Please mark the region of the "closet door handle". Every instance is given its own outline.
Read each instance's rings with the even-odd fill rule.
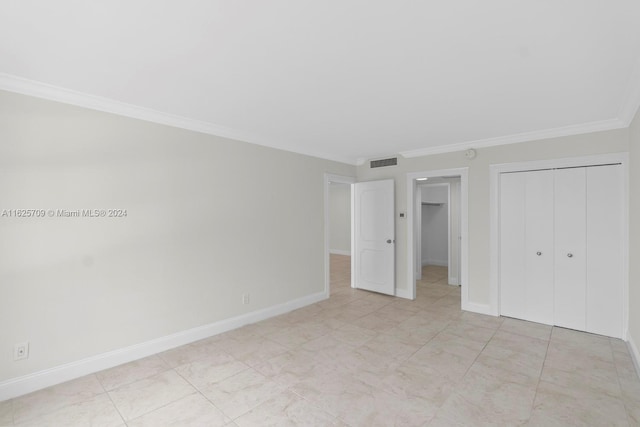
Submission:
[[[537,252],[536,253],[537,256],[541,256],[542,254],[543,253],[539,251]]]
[[[568,253],[567,256],[567,257],[572,258],[573,256],[573,254],[572,253]]]

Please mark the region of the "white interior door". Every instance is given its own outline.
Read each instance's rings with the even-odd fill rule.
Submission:
[[[393,179],[358,183],[354,184],[355,236],[355,287],[361,289],[392,295],[395,295],[395,260],[394,183]]]
[[[525,173],[505,173],[500,175],[500,277],[500,314],[510,317],[521,318],[526,318],[525,281],[526,274],[525,261],[525,234],[526,226]]]
[[[555,174],[554,200],[555,204],[555,279],[554,302],[555,306],[554,315],[555,325],[584,331],[586,327],[586,182],[586,168],[556,169]]]
[[[526,213],[525,244],[525,295],[527,307],[527,320],[548,324],[553,324],[554,318],[554,306],[553,302],[554,294],[554,199],[553,195],[554,181],[554,174],[552,170],[525,172]]]
[[[624,302],[623,291],[623,278],[624,204],[623,173],[621,164],[586,168],[587,179],[586,208],[587,216],[587,246],[586,331],[619,338],[623,337]]]
[[[501,174],[500,229],[500,290],[501,300],[500,311],[502,315],[553,325],[553,170]]]

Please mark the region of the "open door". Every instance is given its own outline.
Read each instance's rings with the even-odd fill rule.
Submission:
[[[355,287],[357,288],[391,295],[395,295],[395,263],[394,184],[393,179],[358,183],[354,184],[355,244]]]

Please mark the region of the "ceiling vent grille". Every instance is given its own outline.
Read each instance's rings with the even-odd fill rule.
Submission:
[[[397,165],[397,157],[392,158],[382,159],[376,160],[372,160],[370,163],[370,168],[377,168],[382,167],[393,166]]]

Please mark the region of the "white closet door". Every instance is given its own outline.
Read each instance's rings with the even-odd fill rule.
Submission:
[[[554,325],[580,330],[585,330],[586,326],[586,181],[586,168],[556,169],[554,190],[555,208],[555,254]]]
[[[622,165],[610,165],[587,168],[587,194],[586,198],[587,226],[587,272],[586,307],[586,330],[593,333],[622,338],[623,328],[623,296],[622,292],[623,274],[622,266],[623,246],[623,186]]]
[[[554,306],[553,302],[554,288],[553,245],[554,237],[554,199],[553,195],[554,181],[554,175],[552,170],[525,172],[525,185],[526,203],[525,210],[526,216],[525,245],[525,283],[526,319],[531,321],[548,324],[553,324],[554,318]]]
[[[525,183],[525,173],[502,173],[500,177],[500,305],[500,313],[505,316],[519,318],[526,318],[525,283]]]
[[[501,237],[500,284],[501,306],[500,310],[502,315],[548,324],[553,324],[553,171],[535,171],[501,174]]]

